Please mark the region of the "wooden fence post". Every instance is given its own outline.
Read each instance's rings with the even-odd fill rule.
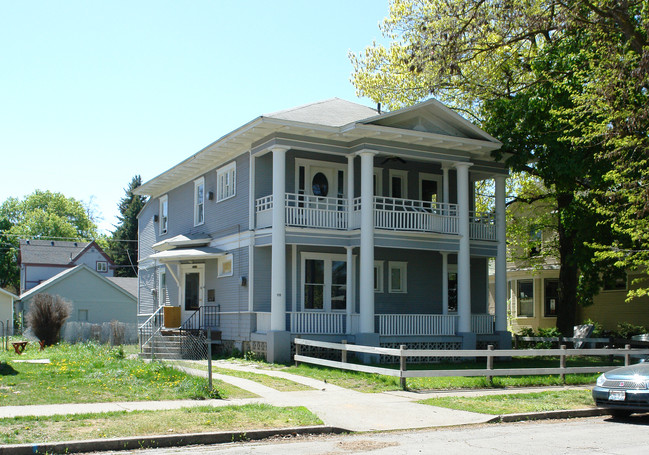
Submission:
[[[300,345],[298,342],[300,338],[301,337],[297,336],[296,337],[294,341],[295,347],[295,356],[301,355],[300,354]],[[296,359],[295,360],[295,365],[296,367],[299,366],[300,362]]]
[[[407,390],[407,386],[406,379],[403,375],[403,374],[407,369],[406,356],[404,355],[406,350],[407,350],[407,346],[405,345],[400,345],[400,383],[401,387],[403,390]]]
[[[494,347],[493,345],[488,345],[487,348],[488,353],[487,356],[487,370],[493,370],[494,366],[494,359],[493,355]],[[487,377],[488,382],[492,385],[493,383],[493,376],[492,376],[488,374]]]
[[[347,352],[346,347],[347,341],[342,339],[341,344],[343,344],[343,348],[341,350],[341,361],[344,363],[348,362],[347,361]]]
[[[624,354],[625,366],[631,365],[630,364],[630,355],[628,352]],[[625,346],[625,350],[628,351],[630,350],[631,346],[630,344],[626,344]]]
[[[560,358],[560,368],[565,371],[566,365],[566,355],[561,353]],[[560,378],[563,384],[565,384],[565,372],[562,371],[561,375],[560,373]],[[560,345],[560,349],[565,351],[568,347],[564,344]]]

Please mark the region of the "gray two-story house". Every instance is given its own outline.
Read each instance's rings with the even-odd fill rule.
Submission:
[[[196,320],[220,331],[224,343],[265,354],[269,361],[288,361],[295,336],[393,347],[403,344],[418,348],[473,348],[489,343],[505,347],[512,341],[506,327],[505,228],[505,185],[508,169],[490,156],[501,143],[435,100],[387,113],[336,98],[257,117],[138,188],[136,193],[150,197],[139,217],[139,315],[141,323],[152,320],[164,305],[180,306],[183,321]],[[475,212],[474,182],[485,179],[495,179],[496,213]],[[496,263],[496,314],[488,314],[488,262],[493,257]]]

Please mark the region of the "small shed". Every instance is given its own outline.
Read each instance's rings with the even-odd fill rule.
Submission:
[[[14,302],[18,301],[19,297],[10,292],[0,288],[0,335],[2,335],[2,327],[4,327],[5,334],[9,335],[13,335],[14,315]]]

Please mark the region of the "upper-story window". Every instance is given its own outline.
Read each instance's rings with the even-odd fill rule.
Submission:
[[[202,177],[194,181],[194,226],[200,225],[204,223],[205,189],[204,178]]]
[[[96,264],[96,271],[102,273],[106,273],[108,270],[107,262],[105,261],[97,261]]]
[[[236,176],[236,162],[233,162],[217,170],[217,201],[221,201],[229,198],[235,196],[236,190],[235,180]]]
[[[159,234],[166,234],[168,230],[168,196],[164,194],[159,200]]]
[[[389,169],[389,175],[390,197],[395,198],[407,198],[407,178],[408,174],[406,170],[401,170]]]

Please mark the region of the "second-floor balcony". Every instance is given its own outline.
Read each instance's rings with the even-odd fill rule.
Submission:
[[[374,227],[380,229],[398,231],[424,232],[444,234],[458,234],[458,209],[456,204],[374,196]],[[286,193],[285,198],[285,226],[324,229],[347,230],[360,228],[361,198],[355,198],[351,207],[349,207],[348,200],[344,198],[323,197],[291,193]],[[495,214],[488,212],[473,212],[469,212],[470,238],[477,240],[496,240]],[[256,228],[272,227],[273,196],[269,195],[256,200]]]

